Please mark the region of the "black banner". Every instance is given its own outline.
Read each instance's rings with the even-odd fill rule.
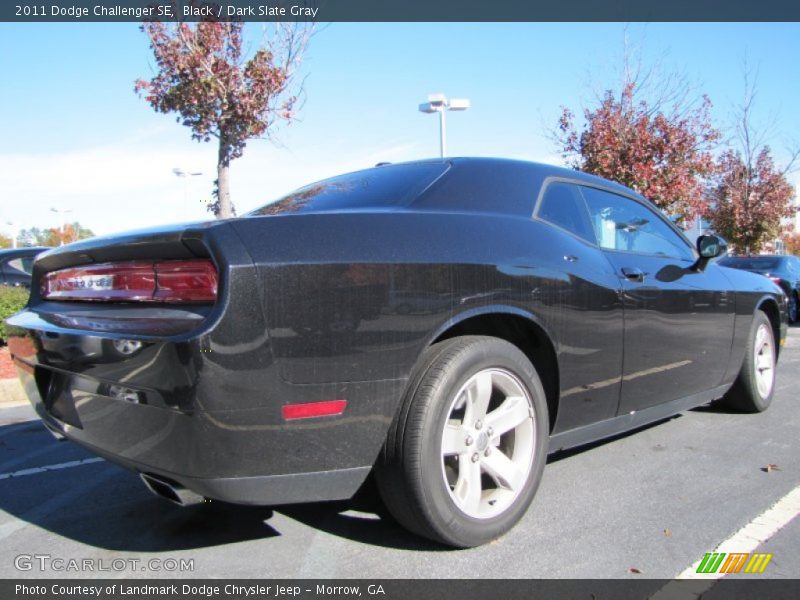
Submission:
[[[0,2],[0,21],[16,22],[111,22],[152,20],[181,21],[210,20],[349,22],[538,22],[569,21],[573,22],[644,21],[696,22],[701,21],[800,21],[800,3],[795,0],[655,0],[572,0],[568,3],[549,0],[210,0],[50,0],[41,2],[16,0]]]
[[[117,580],[110,579],[56,580],[0,580],[0,596],[5,600],[29,598],[39,600],[177,600],[201,598],[207,600],[306,600],[371,598],[377,600],[488,600],[499,598],[506,600],[534,600],[540,598],[587,600],[630,600],[656,598],[696,598],[700,593],[704,599],[732,600],[757,598],[763,600],[798,598],[800,594],[800,580],[769,580],[737,579],[733,577],[718,582],[703,580],[669,581],[645,579],[613,580],[340,580]],[[663,589],[669,583],[669,590]]]

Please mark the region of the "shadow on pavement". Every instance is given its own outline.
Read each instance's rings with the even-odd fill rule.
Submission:
[[[0,530],[0,539],[17,532],[27,524],[90,546],[120,551],[156,552],[202,548],[278,536],[278,532],[265,521],[272,516],[272,511],[265,508],[242,507],[213,503],[184,508],[172,505],[150,494],[135,474],[104,461],[69,468],[24,474],[27,469],[91,458],[91,454],[68,442],[57,443],[38,422],[0,426],[0,463],[8,467],[2,473],[23,473],[2,479],[0,486],[0,510],[24,523],[7,522]]]
[[[735,409],[727,407],[721,399],[692,409],[692,412],[719,414],[746,414]]]
[[[452,548],[446,547],[411,533],[396,522],[384,507],[373,479],[369,477],[357,494],[349,501],[318,503],[279,507],[275,510],[309,526],[339,537],[370,545],[405,550],[440,551],[452,551]]]
[[[205,548],[253,540],[268,540],[281,534],[267,522],[274,515],[270,508],[239,506],[215,502],[184,508],[176,506],[154,496],[146,490],[137,475],[105,461],[57,470],[24,474],[27,469],[92,458],[91,454],[69,442],[56,442],[37,420],[0,426],[0,456],[1,474],[24,473],[2,479],[0,486],[0,509],[17,521],[0,528],[0,540],[29,525],[84,544],[113,551],[160,552]],[[410,549],[442,549],[407,532],[390,518],[368,513],[381,512],[376,489],[366,486],[352,501],[286,506],[277,509],[283,514],[306,525],[334,535],[372,545]]]

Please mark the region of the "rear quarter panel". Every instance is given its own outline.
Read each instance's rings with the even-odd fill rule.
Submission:
[[[233,224],[259,271],[264,287],[265,311],[273,353],[282,379],[294,385],[370,381],[405,381],[421,353],[447,326],[471,315],[508,309],[529,316],[549,335],[559,360],[559,379],[562,391],[569,391],[556,427],[570,427],[614,415],[618,398],[617,383],[607,381],[619,376],[622,354],[622,308],[616,291],[618,281],[599,252],[569,235],[532,219],[505,215],[400,211],[396,212],[299,214],[242,219]],[[418,298],[417,303],[398,311],[399,298]],[[565,254],[581,257],[577,263],[566,263]],[[397,399],[392,399],[386,409],[392,415]],[[600,390],[590,384],[606,382]]]

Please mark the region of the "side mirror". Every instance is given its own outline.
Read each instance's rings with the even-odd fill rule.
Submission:
[[[701,235],[697,240],[697,249],[699,257],[694,266],[694,270],[702,271],[705,269],[709,261],[727,252],[727,244],[725,240],[715,235]]]

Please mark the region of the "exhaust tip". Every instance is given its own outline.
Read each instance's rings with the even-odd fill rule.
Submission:
[[[206,498],[184,487],[177,483],[162,477],[140,472],[140,477],[146,486],[153,494],[180,506],[184,507],[204,503]]]

